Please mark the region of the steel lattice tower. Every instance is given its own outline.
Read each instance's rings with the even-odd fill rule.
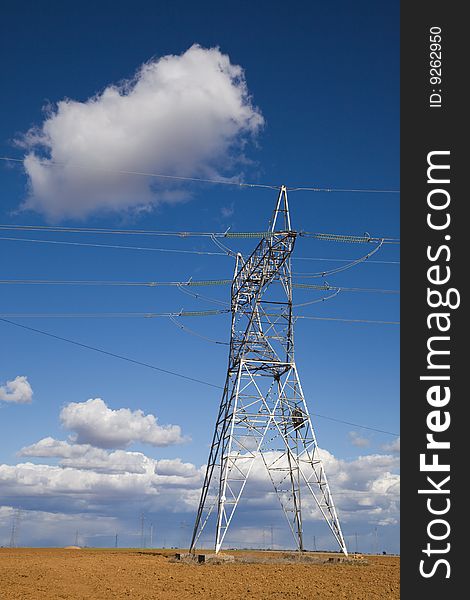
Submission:
[[[319,456],[315,434],[303,393],[294,358],[291,257],[297,234],[291,227],[286,186],[281,186],[270,227],[246,261],[240,253],[237,257],[231,292],[232,325],[228,370],[223,394],[218,414],[190,548],[193,552],[199,538],[211,515],[216,517],[215,552],[219,552],[254,464],[263,463],[276,492],[299,550],[304,551],[301,494],[313,498],[342,550],[347,556],[347,550],[322,462]],[[209,491],[215,483],[217,487],[215,494]]]

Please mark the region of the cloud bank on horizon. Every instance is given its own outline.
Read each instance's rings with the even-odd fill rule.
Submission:
[[[19,450],[18,456],[29,460],[10,465],[0,464],[0,496],[4,499],[0,508],[0,532],[7,536],[16,506],[22,506],[24,519],[31,521],[31,538],[22,543],[35,544],[66,544],[66,533],[50,527],[55,512],[59,523],[67,523],[92,539],[98,526],[108,531],[132,529],[137,505],[148,514],[160,514],[166,523],[173,519],[191,519],[197,509],[205,468],[178,458],[153,458],[140,451],[126,449],[131,443],[143,443],[153,446],[177,444],[185,440],[178,425],[159,426],[156,415],[144,415],[141,410],[111,409],[99,398],[80,403],[71,403],[62,408],[59,417],[63,426],[73,433],[67,440],[59,440],[49,436]],[[397,442],[390,445],[391,454],[364,454],[352,460],[339,459],[325,449],[318,450],[325,465],[341,520],[345,527],[366,531],[377,525],[386,528],[397,526],[399,514],[399,457],[396,453]],[[260,457],[255,461],[234,528],[235,537],[244,528],[247,541],[260,542],[262,535],[257,529],[264,518],[282,521],[282,512],[274,494],[263,463]],[[322,518],[313,500],[304,496],[304,523],[314,522],[322,526]],[[334,547],[334,543],[326,533],[324,543]],[[171,438],[165,437],[168,431],[174,432]],[[257,526],[249,521],[255,517]]]
[[[28,151],[24,160],[29,193],[21,208],[43,213],[51,222],[71,218],[82,219],[92,214],[117,211],[148,210],[163,202],[178,202],[188,197],[179,186],[167,180],[121,173],[117,171],[138,171],[182,176],[219,177],[246,162],[244,148],[249,140],[257,135],[264,123],[260,110],[253,105],[242,67],[231,63],[230,58],[216,47],[207,49],[194,45],[181,55],[170,55],[149,61],[140,67],[133,79],[107,86],[102,92],[82,102],[66,98],[49,108],[43,123],[27,132],[17,143]]]

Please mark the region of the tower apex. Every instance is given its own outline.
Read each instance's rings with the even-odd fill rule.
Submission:
[[[281,185],[278,196],[274,212],[271,220],[269,224],[269,232],[273,233],[276,231],[292,231],[287,191],[287,187],[285,185]]]

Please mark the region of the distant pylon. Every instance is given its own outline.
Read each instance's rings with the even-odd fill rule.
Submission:
[[[264,464],[284,511],[298,549],[304,550],[303,536],[301,492],[314,500],[343,552],[347,555],[346,546],[319,452],[315,435],[295,364],[292,305],[292,283],[291,256],[297,235],[292,229],[286,187],[282,185],[268,230],[251,255],[246,259],[238,253],[232,285],[231,298],[232,323],[229,362],[225,385],[217,419],[191,542],[192,552],[212,514],[216,512],[215,553],[219,552],[254,464]],[[211,493],[215,482],[217,491]]]
[[[145,515],[143,511],[140,514],[141,537],[141,549],[145,548],[145,542],[146,544],[145,535]]]
[[[18,546],[19,532],[21,516],[21,508],[16,508],[13,514],[10,540],[10,548],[14,548]]]

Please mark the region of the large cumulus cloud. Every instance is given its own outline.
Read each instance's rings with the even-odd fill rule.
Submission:
[[[194,45],[181,55],[168,55],[144,64],[132,80],[106,87],[101,93],[83,102],[65,99],[50,108],[43,123],[28,132],[17,142],[28,151],[23,164],[29,179],[29,193],[23,207],[45,214],[51,221],[66,218],[83,218],[95,212],[135,209],[146,210],[163,201],[169,202],[181,200],[185,195],[168,180],[121,173],[127,171],[206,177],[226,174],[244,159],[243,148],[249,138],[256,135],[263,124],[263,118],[259,110],[252,104],[242,68],[231,63],[230,58],[217,48],[207,49]]]
[[[181,428],[177,425],[159,425],[154,414],[145,415],[141,410],[132,410],[127,408],[111,409],[100,397],[83,402],[71,402],[61,410],[60,419],[64,427],[74,432],[72,436],[73,440],[79,444],[88,444],[100,448],[125,448],[135,441],[156,446],[166,446],[184,441],[181,432]]]

